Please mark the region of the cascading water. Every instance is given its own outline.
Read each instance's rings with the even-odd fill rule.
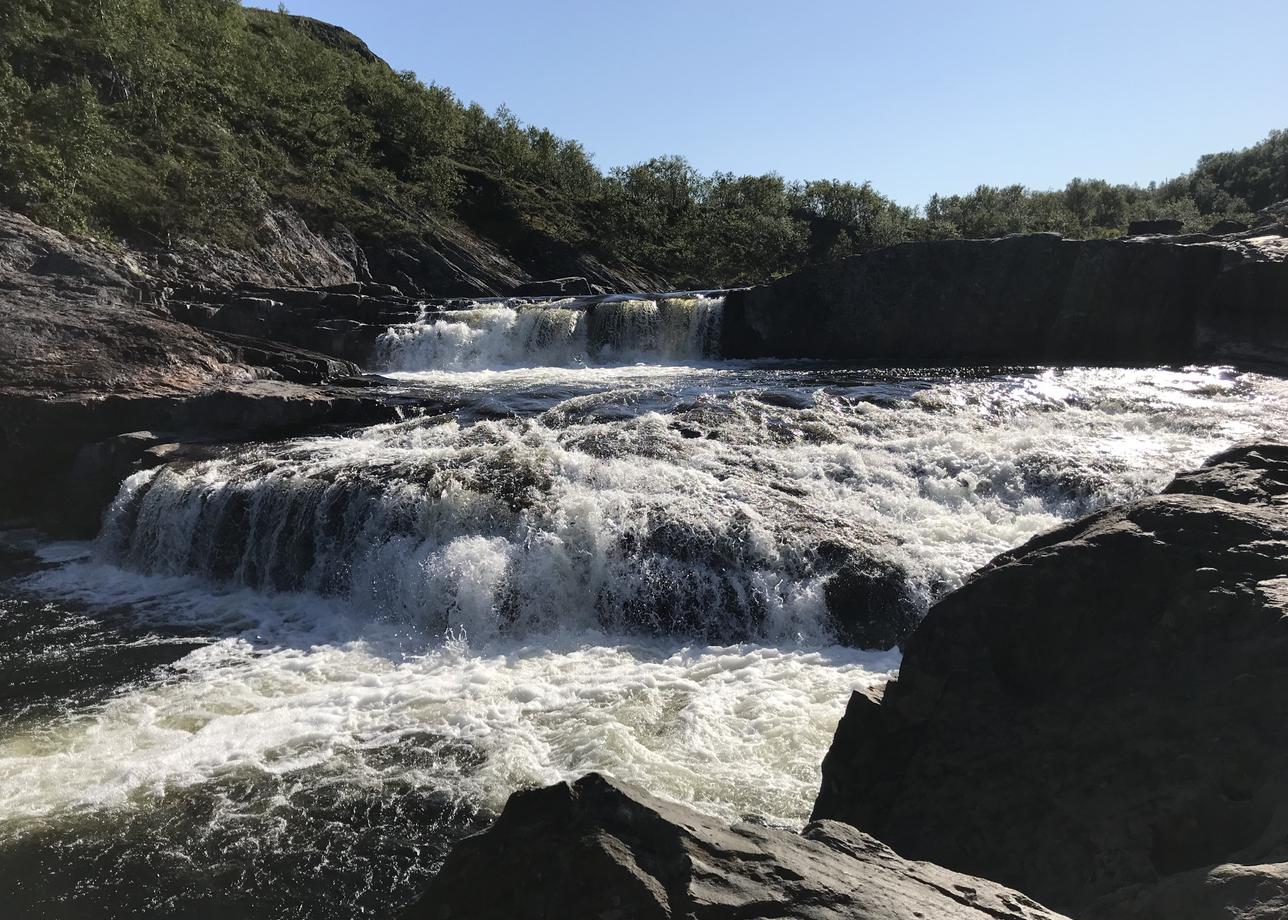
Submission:
[[[568,367],[590,364],[697,361],[717,356],[723,298],[707,296],[683,296],[652,299],[612,299],[589,302],[574,299],[538,304],[478,304],[470,308],[426,314],[419,322],[391,328],[377,343],[377,363],[384,369],[398,371],[460,371],[542,366]]]
[[[718,297],[474,306],[388,330],[379,347],[380,370],[442,411],[362,431],[238,449],[137,474],[124,483],[96,544],[45,548],[49,565],[0,602],[10,648],[43,634],[65,655],[15,657],[19,686],[39,688],[0,725],[0,877],[64,878],[67,903],[120,903],[151,917],[218,909],[275,916],[388,914],[414,895],[449,843],[496,811],[512,789],[601,770],[729,819],[751,814],[792,826],[807,817],[822,757],[850,691],[889,679],[899,653],[853,649],[854,616],[914,615],[990,558],[1065,519],[1150,490],[1235,440],[1288,427],[1288,385],[1223,369],[1031,371],[995,374],[869,370],[717,361]],[[31,892],[4,890],[9,902],[46,910]]]

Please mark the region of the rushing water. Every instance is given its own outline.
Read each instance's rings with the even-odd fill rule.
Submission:
[[[840,623],[854,597],[827,587],[845,571],[893,573],[863,604],[864,617],[881,618],[891,604],[918,612],[994,555],[1063,520],[1151,490],[1234,440],[1286,428],[1288,393],[1283,382],[1219,368],[917,371],[718,361],[719,299],[675,298],[595,304],[481,305],[390,330],[378,345],[379,370],[427,408],[421,415],[360,431],[250,448],[140,473],[125,481],[95,544],[38,546],[43,561],[0,593],[0,661],[10,682],[0,723],[0,899],[38,916],[337,916],[387,913],[413,897],[452,840],[484,823],[514,789],[600,770],[719,815],[799,825],[808,814],[822,757],[851,688],[883,683],[898,666],[898,652],[846,647]]]

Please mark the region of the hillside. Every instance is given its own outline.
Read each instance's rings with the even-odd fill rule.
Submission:
[[[524,124],[505,109],[491,114],[380,60],[359,37],[317,20],[242,7],[233,0],[15,0],[0,11],[0,203],[58,230],[116,241],[157,260],[156,270],[183,280],[228,276],[268,282],[325,283],[356,277],[432,294],[504,293],[534,279],[579,275],[608,289],[735,285],[769,280],[813,263],[912,239],[976,238],[1048,230],[1075,237],[1118,236],[1134,218],[1178,218],[1189,231],[1204,230],[1220,219],[1248,220],[1250,213],[1288,196],[1288,134],[1278,131],[1248,150],[1203,157],[1192,173],[1145,188],[1077,178],[1058,191],[982,186],[969,195],[933,196],[921,210],[900,207],[867,184],[827,180],[793,184],[778,176],[701,175],[681,157],[663,157],[603,174],[580,144]]]

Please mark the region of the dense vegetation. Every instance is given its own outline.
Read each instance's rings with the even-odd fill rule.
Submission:
[[[679,283],[731,285],[788,272],[809,261],[845,255],[908,239],[992,236],[1045,229],[1076,236],[1115,235],[1139,217],[1176,217],[1195,230],[1288,197],[1288,132],[1276,132],[1250,149],[1204,157],[1188,175],[1148,188],[1077,179],[1056,192],[982,186],[968,195],[934,196],[922,210],[900,207],[867,185],[839,181],[789,182],[778,176],[702,175],[677,156],[601,173],[580,144],[525,125],[505,109],[492,114],[458,101],[450,91],[392,70],[350,34],[311,20],[244,8],[233,0],[8,0],[0,9],[0,202],[62,229],[164,243],[177,235],[245,245],[269,206],[290,205],[317,227],[340,221],[367,240],[429,233],[443,221],[478,222],[481,199],[530,230],[587,249],[606,259],[638,265]]]

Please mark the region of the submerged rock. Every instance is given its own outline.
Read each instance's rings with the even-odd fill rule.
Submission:
[[[903,642],[916,626],[924,612],[924,605],[918,602],[910,584],[908,574],[896,565],[877,558],[864,558],[858,553],[849,561],[824,583],[825,600],[839,639],[844,644],[865,649],[889,649]]]
[[[879,696],[855,693],[826,758],[814,818],[843,820],[876,835],[903,853],[1014,886],[1056,907],[1085,917],[1180,916],[1195,918],[1274,915],[1236,912],[1236,904],[1279,903],[1285,893],[1281,862],[1288,853],[1288,628],[1288,445],[1264,444],[1237,448],[1176,479],[1165,494],[1131,502],[1057,529],[997,558],[959,590],[936,604],[907,643],[899,677]]]
[[[907,861],[875,839],[841,823],[819,820],[800,833],[745,823],[730,826],[680,805],[663,802],[592,773],[576,782],[513,794],[493,827],[456,845],[421,901],[405,916],[430,920],[501,917],[511,920],[569,918],[689,918],[693,920],[780,918],[902,920],[933,917],[937,920],[1054,920],[1057,916],[1018,892],[929,864]]]

